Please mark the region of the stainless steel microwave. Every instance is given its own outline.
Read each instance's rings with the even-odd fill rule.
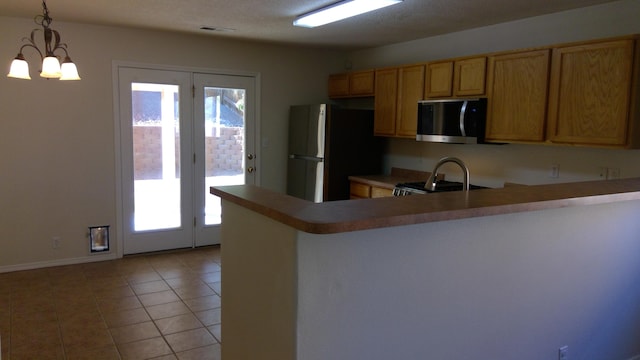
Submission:
[[[474,99],[455,99],[427,100],[418,102],[418,115],[416,140],[420,141],[450,143],[471,144],[484,143],[486,116],[487,98],[476,98]]]

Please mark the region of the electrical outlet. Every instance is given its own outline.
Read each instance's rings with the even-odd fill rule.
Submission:
[[[560,347],[558,351],[558,360],[568,360],[568,346],[566,345],[561,347]]]
[[[55,237],[52,237],[52,247],[53,249],[57,249],[60,248],[61,242],[61,237],[57,236],[53,236]]]
[[[598,168],[599,174],[599,178],[605,180],[607,179],[608,173],[608,168],[606,167],[600,167]]]
[[[559,165],[557,164],[553,164],[551,167],[550,177],[553,178],[559,178]]]
[[[618,168],[600,167],[598,168],[599,172],[599,177],[602,179],[608,180],[619,179],[620,177],[620,169]]]

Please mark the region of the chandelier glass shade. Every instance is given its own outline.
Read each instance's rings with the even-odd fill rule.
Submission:
[[[28,64],[24,58],[24,56],[20,53],[12,62],[8,76],[16,78],[30,80],[31,78],[29,72]]]
[[[35,49],[40,55],[42,62],[40,76],[49,79],[72,80],[80,80],[77,68],[70,58],[68,53],[66,44],[60,42],[60,35],[57,31],[50,28],[52,19],[49,15],[45,0],[42,1],[43,10],[43,14],[35,17],[35,22],[43,28],[41,29],[37,28],[32,31],[29,38],[23,38],[24,43],[21,47],[18,54],[11,65],[8,77],[30,80],[29,69],[28,64],[23,54],[23,50],[28,47]],[[44,48],[42,51],[37,45],[35,39],[35,34],[42,31],[44,35]],[[64,59],[61,66],[58,56],[54,52],[59,51],[64,52]]]

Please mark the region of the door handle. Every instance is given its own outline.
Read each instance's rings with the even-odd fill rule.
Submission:
[[[257,157],[253,154],[248,154],[247,157],[250,161],[251,160]]]
[[[256,169],[253,167],[248,167],[247,170],[249,173],[253,173]]]

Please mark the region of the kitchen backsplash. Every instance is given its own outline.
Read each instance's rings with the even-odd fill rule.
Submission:
[[[422,143],[405,139],[389,139],[384,158],[384,171],[389,171],[392,166],[425,171],[430,171],[439,159],[446,156],[456,156],[463,160],[469,168],[472,181],[480,185],[495,187],[500,187],[506,182],[520,183],[528,185],[596,180],[605,180],[601,175],[602,169],[619,170],[619,178],[640,177],[640,150],[622,150],[600,149],[564,146],[549,146],[518,144],[496,145],[467,145]],[[443,172],[447,174],[447,179],[460,180],[459,168],[453,167],[443,167]],[[554,167],[557,167],[557,177],[554,177]]]

